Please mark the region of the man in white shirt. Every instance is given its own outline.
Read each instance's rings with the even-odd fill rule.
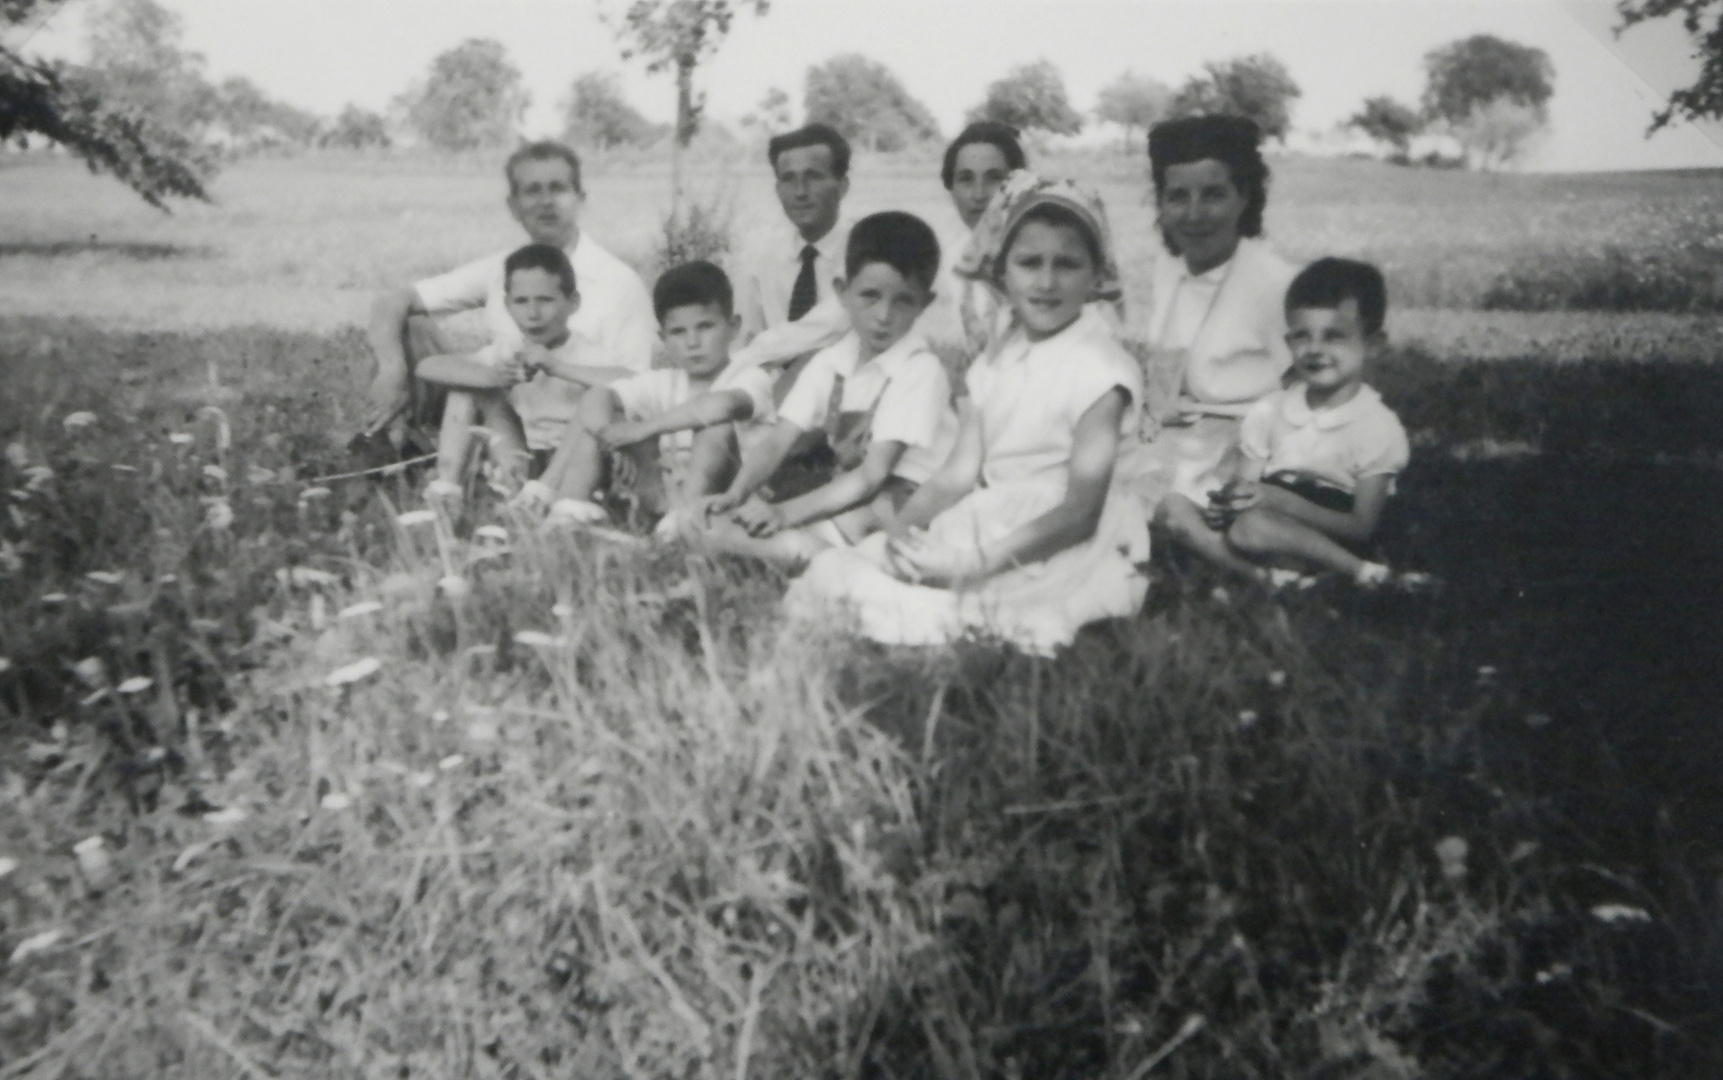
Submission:
[[[508,210],[533,241],[564,248],[573,264],[581,303],[567,323],[582,362],[589,366],[649,370],[657,334],[650,296],[638,273],[582,233],[577,220],[584,201],[578,156],[562,144],[547,141],[527,144],[510,156],[504,170],[509,182]],[[503,265],[508,252],[504,250],[438,276],[384,293],[373,304],[367,335],[377,364],[366,395],[366,410],[353,449],[376,454],[379,440],[399,445],[409,438],[434,437],[441,402],[412,376],[414,366],[423,357],[453,352],[430,318],[482,307],[492,344],[504,348],[520,344],[521,333],[506,309]]]
[[[834,342],[848,330],[848,320],[833,291],[833,280],[842,277],[848,225],[840,221],[841,204],[849,188],[850,147],[842,135],[827,125],[816,123],[772,138],[767,148],[784,217],[739,253],[731,273],[736,286],[737,310],[748,345],[734,354],[737,365],[784,366]],[[780,377],[781,391],[793,380],[793,373]]]

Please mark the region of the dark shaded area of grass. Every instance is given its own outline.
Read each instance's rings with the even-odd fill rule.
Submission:
[[[1525,261],[1499,273],[1479,299],[1479,306],[1487,310],[1546,311],[1550,310],[1649,311],[1688,313],[1723,311],[1723,250],[1699,242],[1672,251],[1642,252],[1613,247],[1597,252],[1572,252]]]
[[[1094,629],[1050,663],[979,646],[938,654],[860,648],[837,675],[837,691],[923,758],[920,837],[896,839],[895,873],[941,900],[946,916],[935,956],[881,1006],[864,1074],[881,1077],[1089,1077],[1169,1051],[1153,1075],[1192,1077],[1380,1077],[1397,1053],[1432,1077],[1717,1077],[1723,1069],[1723,708],[1723,629],[1714,611],[1723,587],[1722,365],[1458,363],[1400,351],[1374,377],[1419,445],[1382,532],[1393,562],[1437,573],[1445,586],[1435,597],[1368,596],[1334,581],[1275,597],[1163,558],[1144,614]],[[0,584],[0,644],[34,705],[10,730],[28,736],[82,692],[64,666],[72,657],[169,655],[182,702],[220,711],[226,675],[247,665],[275,570],[304,562],[386,558],[387,544],[333,500],[300,511],[292,483],[234,495],[232,535],[218,544],[172,516],[206,489],[207,477],[127,451],[174,429],[213,438],[203,403],[220,399],[232,425],[231,475],[254,465],[306,479],[341,466],[332,442],[360,341],[246,329],[198,335],[106,334],[47,321],[0,324],[0,351],[11,380],[0,408],[0,442],[52,443],[80,464],[56,480],[69,515],[40,517],[30,538],[52,550]],[[34,598],[91,570],[170,568],[189,583],[152,597],[156,636],[85,607],[40,608]],[[774,581],[761,574],[716,619],[727,654],[744,655]],[[84,407],[102,419],[72,450],[59,418]],[[1464,838],[1463,874],[1445,873],[1436,846]],[[691,655],[703,647],[699,614],[679,607]],[[120,486],[99,469],[127,459],[143,471]],[[1643,913],[1608,922],[1591,910],[1606,903]],[[191,618],[220,623],[197,640]]]
[[[157,242],[104,241],[93,235],[89,239],[82,241],[14,241],[0,242],[0,258],[15,257],[60,258],[83,255],[111,255],[137,261],[160,261],[164,260],[209,258],[215,254],[214,248]]]

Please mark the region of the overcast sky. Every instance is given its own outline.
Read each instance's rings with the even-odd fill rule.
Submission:
[[[1087,112],[1101,87],[1129,68],[1176,85],[1207,61],[1266,50],[1281,59],[1304,92],[1293,115],[1299,130],[1331,129],[1369,96],[1384,92],[1414,104],[1423,87],[1422,56],[1433,47],[1475,33],[1489,33],[1546,50],[1557,71],[1549,134],[1527,164],[1541,170],[1588,170],[1723,165],[1723,128],[1682,126],[1646,140],[1646,123],[1669,89],[1690,79],[1697,66],[1684,33],[1673,22],[1638,28],[1616,41],[1609,0],[825,0],[774,0],[766,17],[741,16],[717,59],[699,76],[713,116],[733,119],[750,112],[772,86],[785,88],[799,106],[805,69],[838,53],[858,52],[887,64],[952,134],[992,80],[1017,64],[1046,57],[1062,71],[1075,106]],[[352,102],[378,110],[425,71],[432,57],[468,37],[497,38],[522,70],[534,98],[526,123],[533,134],[554,132],[557,106],[576,73],[594,70],[619,72],[628,95],[647,116],[667,120],[674,109],[672,80],[621,60],[614,36],[598,18],[602,6],[619,12],[626,0],[164,0],[184,17],[187,46],[206,55],[210,76],[246,75],[275,96],[326,114]],[[75,58],[82,46],[81,16],[99,0],[74,0],[30,41],[29,49]]]

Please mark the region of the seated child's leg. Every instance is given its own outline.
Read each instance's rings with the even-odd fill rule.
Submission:
[[[604,387],[593,387],[582,394],[575,417],[566,426],[559,446],[541,479],[558,497],[590,501],[602,482],[604,475],[603,451],[593,433],[621,417],[623,408],[615,393]]]
[[[740,446],[736,426],[730,422],[711,426],[695,432],[689,459],[687,496],[702,497],[726,491],[738,469],[740,461]]]
[[[471,445],[472,431],[477,409],[473,393],[454,389],[446,394],[437,444],[438,462],[438,480],[458,486],[463,482],[466,462]]]
[[[785,530],[769,537],[759,538],[750,535],[733,521],[725,519],[713,522],[699,534],[699,539],[709,550],[759,559],[792,573],[800,572],[813,557],[833,544],[817,535],[818,530],[832,528],[830,521],[823,521],[809,527]]]
[[[1174,543],[1191,551],[1206,561],[1243,576],[1260,577],[1263,569],[1229,545],[1228,536],[1211,529],[1203,516],[1202,509],[1188,497],[1177,493],[1169,493],[1163,498],[1153,521]]]
[[[501,474],[517,487],[525,479],[531,457],[520,418],[504,392],[492,391],[473,395],[480,419],[490,438],[489,451]]]
[[[1268,508],[1255,507],[1240,515],[1226,532],[1225,544],[1248,558],[1264,561],[1289,557],[1356,578],[1364,561],[1337,541],[1309,525]]]
[[[668,507],[658,438],[651,438],[620,449],[620,455],[627,459],[633,473],[632,488],[637,506],[644,512],[661,515]]]

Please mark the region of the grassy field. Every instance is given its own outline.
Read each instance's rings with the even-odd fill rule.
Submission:
[[[547,543],[502,515],[485,535],[414,518],[413,477],[332,482],[368,290],[512,241],[492,163],[329,160],[251,164],[223,175],[216,204],[160,217],[67,165],[0,158],[0,444],[0,659],[0,1076],[613,1077],[1713,1077],[1723,1074],[1723,736],[1717,596],[1723,595],[1723,367],[1710,363],[1720,320],[1692,287],[1628,290],[1620,265],[1715,266],[1720,199],[1713,176],[1493,178],[1328,162],[1281,162],[1269,231],[1289,255],[1363,251],[1393,274],[1397,347],[1374,377],[1416,445],[1382,541],[1392,561],[1441,575],[1436,597],[1364,596],[1335,582],[1271,597],[1163,557],[1144,613],[1093,629],[1051,662],[976,644],[934,655],[780,633],[774,574],[670,551]],[[589,227],[620,253],[650,262],[663,175],[618,167],[592,175]],[[1137,162],[1070,162],[1102,179],[1139,295],[1151,237]],[[928,162],[861,162],[855,208],[939,206]],[[739,171],[710,189],[734,198],[739,229],[771,208],[758,171]]]

